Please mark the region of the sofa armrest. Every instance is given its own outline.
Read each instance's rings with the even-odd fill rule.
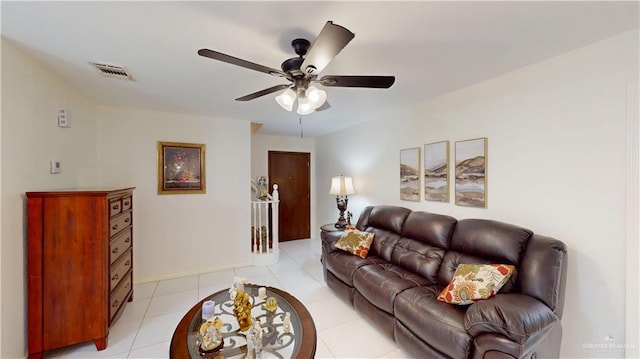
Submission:
[[[330,232],[322,231],[321,234],[322,247],[324,252],[328,253],[332,252],[336,250],[335,243],[340,239],[344,232],[342,231],[334,231]]]
[[[520,344],[524,344],[532,337],[559,320],[555,313],[541,301],[527,295],[515,293],[499,294],[491,298],[474,303],[466,310],[464,321],[465,329],[474,337],[487,333],[496,333],[504,336]]]

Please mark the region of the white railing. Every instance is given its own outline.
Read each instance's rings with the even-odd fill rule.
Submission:
[[[251,202],[252,206],[251,246],[251,250],[254,266],[265,266],[277,263],[279,259],[278,236],[278,212],[279,198],[278,185],[274,183],[272,193],[268,195],[266,200],[255,200]],[[255,192],[254,183],[252,180],[252,188]]]

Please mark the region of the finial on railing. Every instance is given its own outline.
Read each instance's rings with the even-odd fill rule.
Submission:
[[[273,190],[272,195],[273,201],[277,202],[279,201],[279,197],[278,186],[277,184],[273,184]]]

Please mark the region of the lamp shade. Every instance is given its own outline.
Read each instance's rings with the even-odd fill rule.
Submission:
[[[329,194],[337,195],[342,196],[351,195],[356,193],[353,184],[352,177],[337,176],[332,178],[330,191]]]
[[[315,109],[312,105],[308,98],[300,96],[298,98],[298,104],[297,113],[301,115],[307,115],[312,113]]]
[[[276,102],[284,109],[288,111],[292,111],[293,105],[296,98],[296,93],[290,88],[289,88],[281,94],[275,97]]]
[[[316,109],[325,103],[327,98],[326,91],[320,90],[316,88],[317,87],[310,85],[306,91],[306,97],[308,98],[312,108],[315,110]]]

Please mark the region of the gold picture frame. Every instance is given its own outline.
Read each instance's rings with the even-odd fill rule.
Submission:
[[[158,165],[158,195],[173,194],[206,194],[205,158],[205,144],[201,144],[174,142],[168,142],[158,141],[157,146],[158,155],[157,159]]]
[[[419,202],[421,189],[420,183],[421,171],[421,165],[420,150],[419,146],[414,148],[404,149],[400,151],[400,166],[399,170],[400,178],[399,176],[400,184],[400,199],[402,200]]]
[[[487,170],[488,158],[487,154],[488,144],[488,139],[485,137],[455,142],[455,204],[461,206],[487,208],[487,179],[488,175]]]
[[[424,145],[423,154],[424,161],[423,164],[424,170],[423,174],[424,178],[424,199],[428,201],[449,202],[450,183],[449,178],[449,141],[441,141]]]

